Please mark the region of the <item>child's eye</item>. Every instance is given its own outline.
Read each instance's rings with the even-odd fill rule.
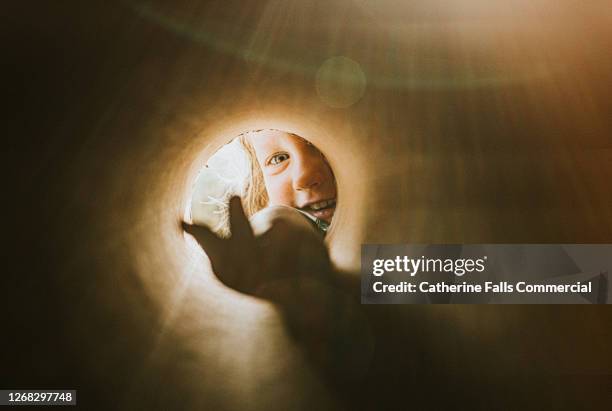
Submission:
[[[289,154],[285,153],[280,153],[273,155],[268,161],[269,166],[270,165],[277,165],[289,159]]]

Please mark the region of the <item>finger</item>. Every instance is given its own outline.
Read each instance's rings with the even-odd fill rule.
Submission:
[[[230,199],[230,214],[229,218],[230,222],[231,238],[232,240],[236,240],[242,244],[251,244],[254,240],[254,235],[251,226],[242,206],[240,198],[236,196]]]
[[[219,237],[207,227],[203,226],[193,225],[182,221],[182,227],[188,234],[192,235],[204,250],[213,264],[220,261],[226,246],[225,241]]]

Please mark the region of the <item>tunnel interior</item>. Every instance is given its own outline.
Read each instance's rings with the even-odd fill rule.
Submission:
[[[225,288],[213,275],[204,253],[180,230],[199,169],[228,138],[249,130],[275,127],[308,137],[327,157],[335,172],[341,202],[327,243],[335,266],[357,273],[361,243],[610,243],[612,228],[612,142],[607,90],[610,84],[610,14],[604,1],[582,5],[569,1],[517,1],[493,6],[486,2],[413,2],[400,6],[392,2],[332,1],[324,4],[290,1],[244,5],[236,1],[183,1],[168,3],[153,1],[11,3],[2,19],[7,40],[5,74],[7,101],[15,113],[9,120],[3,165],[11,199],[3,204],[7,220],[4,310],[7,321],[3,339],[1,383],[3,387],[77,387],[85,409],[342,409],[342,399],[317,375],[284,328],[276,306]],[[524,407],[580,408],[605,402],[605,385],[612,369],[610,311],[600,306],[393,306],[397,320],[369,325],[386,330],[376,346],[404,358],[407,369],[369,381],[371,391],[354,393],[363,408],[375,409],[379,401],[431,407],[461,403],[489,409],[501,400]],[[374,306],[381,317],[392,308]],[[410,401],[398,393],[412,392]]]

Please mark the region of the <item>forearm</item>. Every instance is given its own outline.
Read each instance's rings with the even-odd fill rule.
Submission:
[[[330,382],[339,388],[353,384],[364,375],[369,364],[370,355],[373,349],[373,341],[368,323],[359,303],[358,287],[355,287],[355,281],[345,281],[336,273],[327,272],[309,276],[296,277],[282,281],[267,289],[265,297],[276,303],[284,316],[288,331],[314,365]]]

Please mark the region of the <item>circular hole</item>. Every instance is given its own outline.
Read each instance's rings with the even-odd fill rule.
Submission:
[[[305,137],[286,131],[275,129],[261,129],[242,133],[221,147],[209,158],[196,179],[189,206],[191,219],[194,224],[206,225],[221,236],[229,236],[228,207],[229,199],[234,196],[240,196],[247,217],[251,217],[263,209],[272,206],[284,206],[296,209],[322,233],[326,233],[332,225],[337,204],[337,188],[335,175],[325,155]]]

